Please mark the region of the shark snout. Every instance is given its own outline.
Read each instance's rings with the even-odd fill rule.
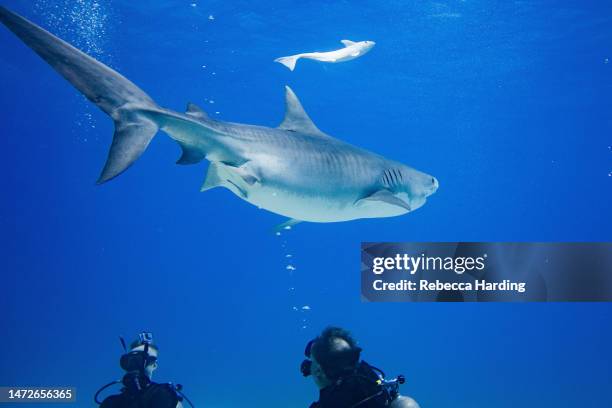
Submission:
[[[372,41],[364,41],[364,43],[365,45],[368,50],[372,48],[376,45],[376,42]]]
[[[439,187],[438,179],[434,177],[423,172],[420,176],[419,189],[414,191],[415,195],[419,195],[425,198],[429,197],[437,191]]]
[[[432,176],[431,179],[431,183],[429,196],[436,192],[439,187],[439,183],[437,179],[436,178]]]

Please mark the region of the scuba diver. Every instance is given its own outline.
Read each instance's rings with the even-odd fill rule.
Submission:
[[[153,372],[158,368],[158,347],[153,344],[152,333],[144,332],[139,334],[138,339],[131,344],[128,352],[124,339],[120,336],[120,341],[125,353],[120,357],[120,366],[126,373],[121,380],[112,381],[99,389],[94,396],[94,400],[102,408],[183,408],[183,399],[193,408],[191,401],[181,392],[182,388],[181,384],[165,383],[156,383],[152,381]],[[121,393],[106,397],[103,401],[99,401],[98,396],[105,389],[116,384],[122,384]]]
[[[300,369],[304,377],[311,376],[319,389],[319,400],[311,404],[309,408],[378,408],[382,407],[397,408],[420,408],[414,399],[399,395],[399,386],[406,381],[402,375],[390,380],[386,379],[383,371],[361,360],[360,355],[362,350],[357,344],[348,331],[337,327],[328,327],[317,337],[308,343],[305,350],[306,359],[302,363]]]

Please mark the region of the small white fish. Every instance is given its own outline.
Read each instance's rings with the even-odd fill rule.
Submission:
[[[334,51],[324,52],[318,52],[304,53],[278,58],[274,60],[284,65],[292,71],[294,70],[297,60],[301,58],[310,59],[325,62],[334,63],[348,61],[364,55],[373,48],[376,43],[373,41],[365,41],[355,42],[348,40],[341,40],[345,47]]]

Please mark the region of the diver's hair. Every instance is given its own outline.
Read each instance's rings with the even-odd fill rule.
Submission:
[[[145,344],[141,342],[140,339],[135,339],[130,345],[129,349],[132,350],[137,347],[144,345]],[[159,349],[157,345],[152,343],[150,344],[149,345],[149,349],[153,350],[158,353],[159,353]]]
[[[312,346],[311,352],[314,357],[321,367],[326,376],[331,380],[337,380],[345,371],[355,368],[359,360],[359,354],[361,350],[357,345],[357,343],[347,330],[337,327],[326,327],[323,331],[316,339]],[[340,343],[336,340],[344,340]],[[346,348],[345,341],[349,348]]]

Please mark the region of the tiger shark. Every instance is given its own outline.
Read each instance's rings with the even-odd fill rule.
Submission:
[[[195,164],[207,159],[210,163],[201,191],[223,186],[240,198],[258,207],[289,218],[277,228],[287,228],[301,221],[325,223],[360,219],[398,216],[416,210],[438,189],[438,182],[435,177],[327,135],[317,128],[292,90],[286,86],[285,93],[286,114],[282,123],[276,128],[227,122],[212,119],[196,105],[189,103],[185,114],[158,106],[144,91],[122,75],[24,18],[0,6],[0,21],[84,95],[114,120],[115,131],[106,162],[98,180],[99,184],[107,182],[122,173],[140,157],[159,130],[164,131],[183,148],[178,164]]]

